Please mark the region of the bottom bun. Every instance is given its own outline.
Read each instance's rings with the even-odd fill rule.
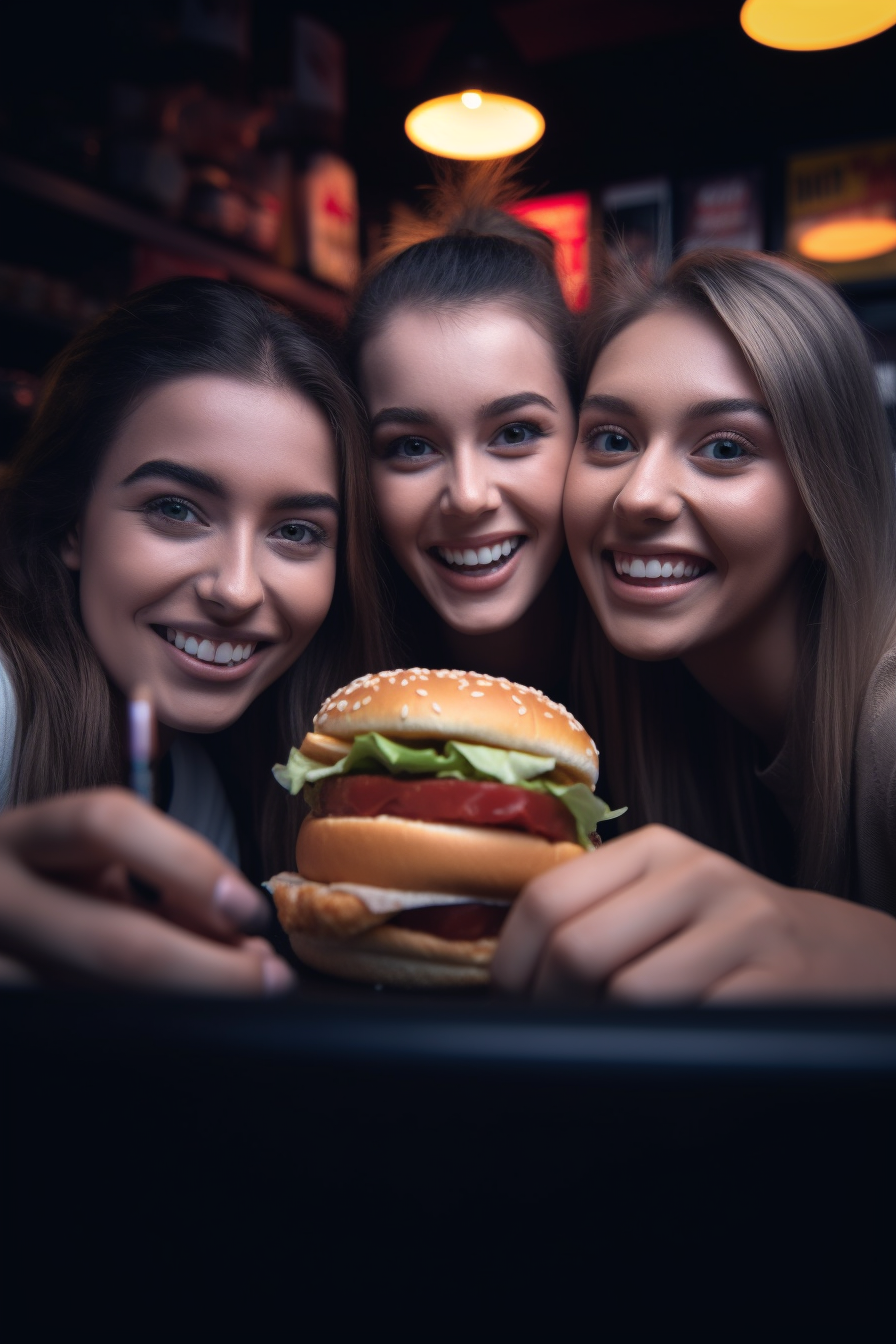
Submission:
[[[459,949],[475,947],[486,963],[425,959],[411,946],[404,949],[371,946],[366,940],[370,935],[346,941],[318,939],[299,933],[290,934],[290,942],[297,959],[312,968],[340,978],[364,983],[423,989],[476,987],[488,984],[490,977],[489,965],[496,946],[496,939],[483,939],[474,944],[451,943],[406,929],[391,929],[382,925],[375,934],[392,932],[439,945],[454,952]]]
[[[309,967],[346,979],[414,988],[464,987],[487,984],[497,939],[490,936],[468,941],[445,939],[427,932],[390,923],[388,914],[372,914],[358,896],[341,892],[324,883],[305,881],[296,874],[280,873],[266,884],[274,899],[280,922],[288,935],[296,956]]]

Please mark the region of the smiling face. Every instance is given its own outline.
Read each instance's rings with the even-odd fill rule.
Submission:
[[[460,311],[399,310],[361,350],[361,385],[372,422],[372,484],[381,530],[398,563],[451,629],[480,635],[506,629],[526,613],[546,584],[563,548],[561,508],[564,479],[575,436],[575,417],[566,386],[549,342],[512,307],[484,302]]]
[[[796,562],[813,545],[814,533],[760,388],[733,338],[716,318],[680,308],[664,308],[631,323],[603,349],[592,372],[583,406],[579,437],[567,480],[564,510],[570,553],[590,602],[611,644],[630,657],[647,660],[696,657],[702,649],[760,636],[794,606]]]
[[[160,723],[183,731],[212,732],[229,725],[300,656],[326,616],[335,586],[339,479],[333,435],[321,411],[294,391],[214,376],[191,376],[154,389],[125,421],[106,454],[80,523],[63,548],[63,561],[79,573],[80,608],[85,629],[110,680],[127,695],[138,683],[150,685]]]

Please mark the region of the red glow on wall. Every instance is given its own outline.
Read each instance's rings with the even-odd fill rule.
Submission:
[[[545,197],[528,199],[509,208],[509,213],[549,235],[554,241],[558,275],[565,300],[572,311],[581,311],[587,307],[590,295],[590,243],[591,221],[590,196],[583,191]]]

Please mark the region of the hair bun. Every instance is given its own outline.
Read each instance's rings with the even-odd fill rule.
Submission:
[[[522,165],[509,159],[469,162],[441,161],[433,162],[434,184],[420,189],[428,196],[423,211],[418,212],[405,205],[395,206],[383,245],[371,262],[375,271],[412,246],[441,237],[498,238],[524,246],[537,257],[550,272],[555,273],[554,243],[549,235],[522,222],[508,212],[508,207],[525,198],[518,176]]]

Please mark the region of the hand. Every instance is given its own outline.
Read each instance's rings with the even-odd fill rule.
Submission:
[[[812,891],[783,887],[670,829],[651,825],[607,843],[595,851],[540,876],[527,886],[510,910],[491,969],[494,981],[503,989],[549,997],[593,998],[599,993],[630,1003],[699,1001],[728,1002],[767,999],[896,998],[896,920],[881,912]]]
[[[281,992],[295,983],[294,974],[263,938],[243,936],[266,922],[267,908],[260,894],[206,841],[123,790],[105,789],[64,796],[10,810],[0,817],[0,982],[129,986],[136,989],[248,994]]]

